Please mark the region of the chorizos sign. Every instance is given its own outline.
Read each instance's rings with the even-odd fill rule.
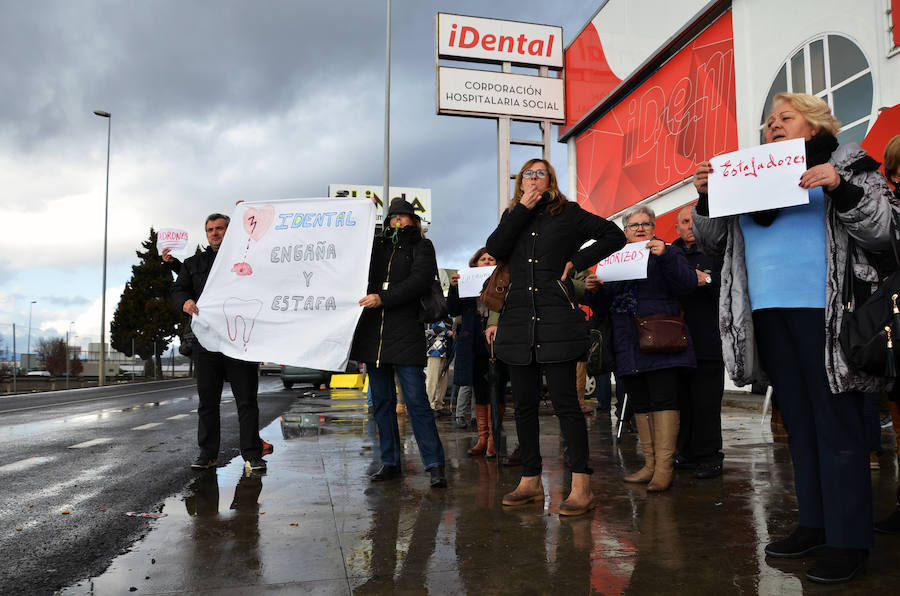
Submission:
[[[559,69],[563,67],[562,27],[558,27],[511,21],[490,19],[443,13],[437,13],[437,26],[438,58],[457,58],[493,62],[510,62],[516,64],[546,66]]]

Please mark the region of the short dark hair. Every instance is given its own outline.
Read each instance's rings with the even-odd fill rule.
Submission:
[[[230,217],[220,213],[213,213],[208,216],[205,221],[204,226],[205,224],[218,219],[224,219],[226,222],[226,227],[230,222]]]

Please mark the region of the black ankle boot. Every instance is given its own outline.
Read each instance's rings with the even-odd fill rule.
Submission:
[[[401,476],[401,469],[399,466],[389,465],[382,465],[380,469],[369,477],[371,482],[377,482],[397,478]]]
[[[779,558],[800,558],[812,554],[819,548],[825,544],[825,532],[823,528],[812,528],[800,526],[788,537],[782,540],[772,542],[765,547],[765,552],[767,556]]]
[[[874,526],[874,530],[879,533],[892,534],[900,533],[900,506],[898,506],[892,514],[885,519],[875,523]]]
[[[446,478],[444,472],[444,466],[437,466],[430,469],[430,486],[433,488],[443,488],[447,486]]]
[[[806,572],[807,579],[817,583],[832,584],[848,582],[858,573],[864,569],[868,554],[868,549],[856,549],[827,547],[822,550],[821,554]]]

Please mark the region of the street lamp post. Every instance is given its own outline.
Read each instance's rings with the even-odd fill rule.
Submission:
[[[108,123],[107,161],[106,174],[106,186],[104,212],[104,230],[103,253],[103,279],[102,284],[101,307],[100,348],[98,382],[98,386],[104,386],[105,368],[105,302],[107,267],[107,246],[109,171],[110,155],[111,125],[111,113],[100,110],[95,110],[93,114],[107,119]]]
[[[69,389],[70,369],[69,339],[70,335],[71,327],[74,323],[74,321],[70,323],[66,333],[66,349],[65,353],[66,371],[66,389]]]
[[[28,366],[26,366],[26,374],[29,372],[31,363],[30,346],[31,335],[32,317],[33,305],[38,301],[34,300],[30,302],[29,311],[28,335],[27,348],[26,353],[28,356]]]

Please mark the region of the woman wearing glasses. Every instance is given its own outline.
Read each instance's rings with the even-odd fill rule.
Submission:
[[[532,159],[525,163],[516,177],[514,195],[498,226],[486,241],[487,252],[510,265],[510,288],[498,326],[489,328],[486,334],[500,360],[507,364],[513,391],[516,425],[523,469],[517,489],[503,497],[503,505],[513,506],[544,500],[544,491],[541,480],[542,462],[540,453],[538,412],[541,386],[541,369],[545,372],[551,398],[570,459],[572,473],[571,492],[559,509],[560,515],[581,515],[592,508],[587,431],[584,416],[578,403],[575,381],[577,360],[585,354],[589,346],[589,336],[583,311],[576,305],[571,276],[576,270],[584,270],[623,246],[626,238],[615,225],[582,209],[577,203],[568,201],[559,190],[554,169],[544,160]],[[587,248],[580,249],[590,239],[597,241]]]
[[[652,209],[641,205],[622,217],[628,243],[645,242],[650,251],[646,279],[600,284],[593,274],[586,279],[586,302],[598,312],[608,311],[611,315],[616,361],[616,380],[623,382],[638,430],[645,464],[639,471],[624,478],[626,482],[647,484],[648,492],[664,492],[671,486],[676,443],[679,427],[679,413],[677,395],[679,368],[696,368],[695,353],[688,333],[688,349],[673,353],[645,353],[640,350],[635,317],[655,314],[678,315],[682,312],[679,297],[692,293],[701,282],[695,270],[689,264],[680,248],[669,245],[654,236],[655,215]]]

